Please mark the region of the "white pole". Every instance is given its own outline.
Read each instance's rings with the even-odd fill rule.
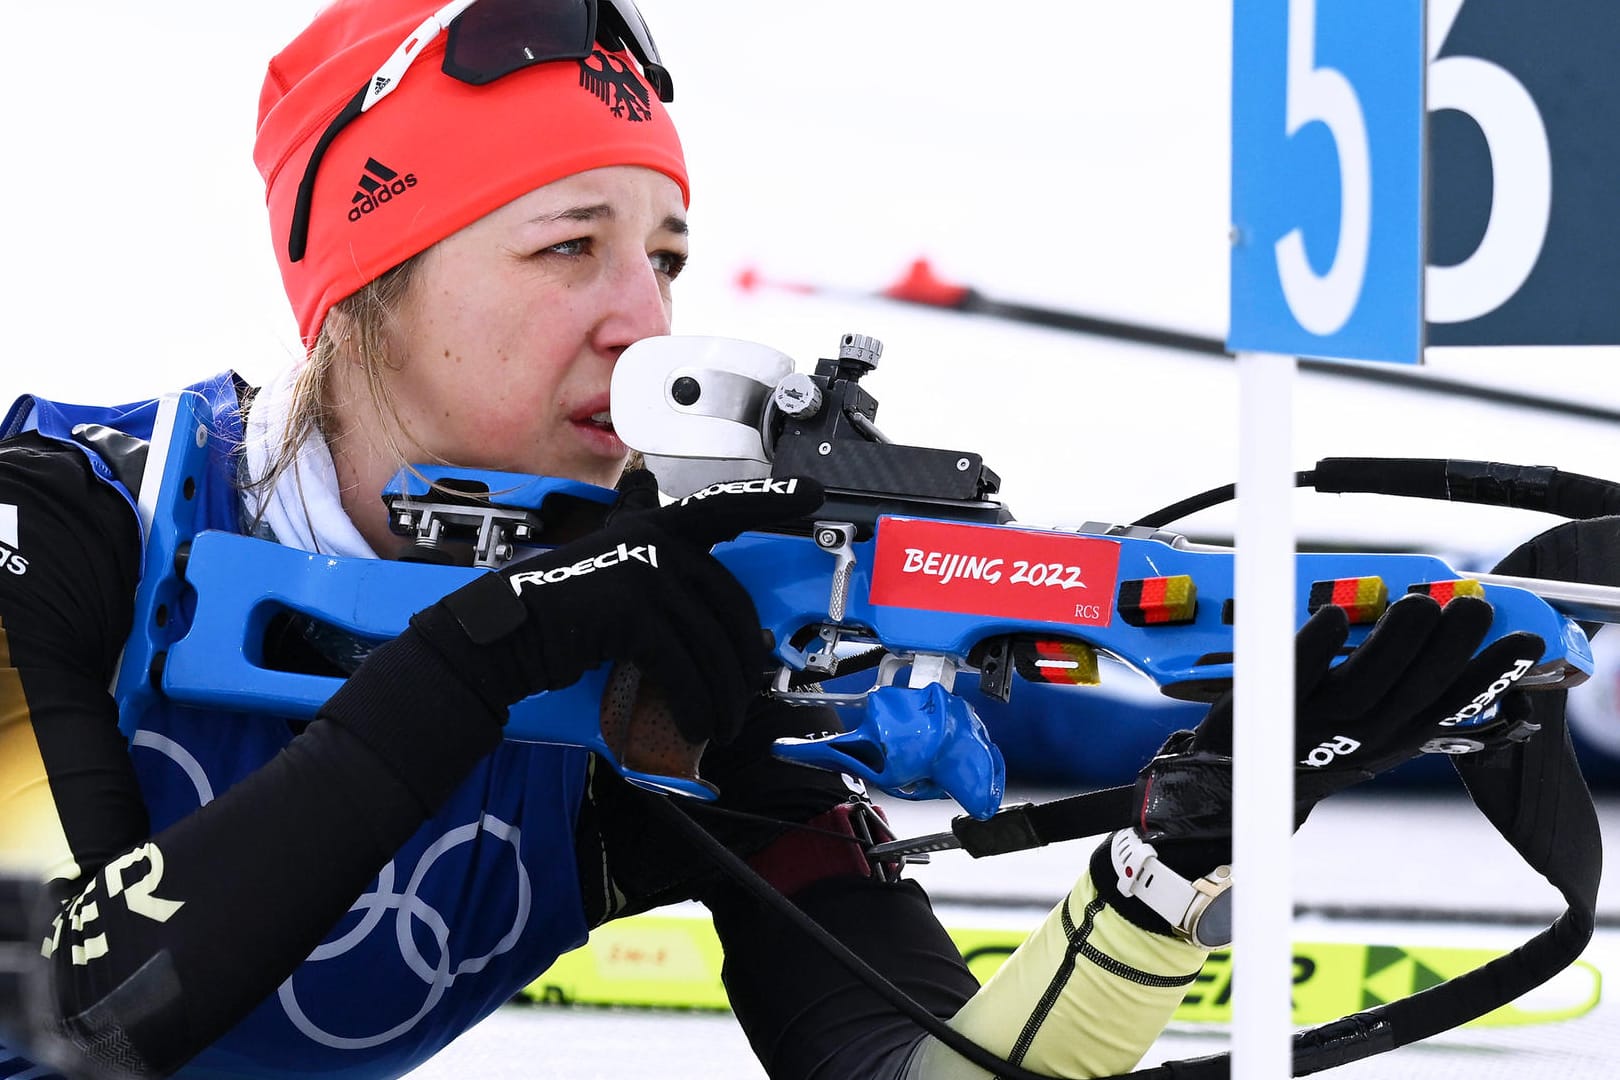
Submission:
[[[1235,545],[1234,924],[1232,1076],[1251,1080],[1291,1077],[1292,895],[1291,853],[1293,788],[1295,541],[1293,524],[1292,399],[1298,361],[1290,356],[1239,352],[1239,473]]]

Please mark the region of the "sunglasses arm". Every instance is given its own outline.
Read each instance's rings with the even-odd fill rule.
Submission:
[[[475,0],[453,0],[427,17],[374,74],[368,85],[360,112],[367,111],[394,90],[400,79],[422,50],[450,25]]]

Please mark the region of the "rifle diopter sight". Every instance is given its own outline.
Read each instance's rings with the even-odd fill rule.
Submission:
[[[614,427],[627,444],[642,451],[667,494],[681,496],[718,481],[772,477],[813,477],[830,491],[823,515],[856,522],[865,537],[879,514],[911,512],[958,520],[1000,523],[1011,516],[994,498],[1001,480],[975,452],[902,445],[889,440],[875,424],[878,402],[859,381],[877,367],[884,346],[877,338],[847,332],[841,337],[835,357],[819,359],[812,373],[798,372],[792,359],[766,346],[741,340],[707,337],[659,337],[639,341],[622,355],[615,370],[612,389]]]

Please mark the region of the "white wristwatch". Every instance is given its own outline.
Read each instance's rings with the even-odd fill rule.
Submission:
[[[1161,862],[1153,845],[1142,839],[1131,829],[1121,829],[1110,838],[1111,857],[1120,893],[1139,898],[1170,925],[1177,936],[1203,948],[1223,948],[1230,944],[1232,936],[1231,889],[1233,880],[1231,866],[1223,865],[1195,881],[1189,880]]]

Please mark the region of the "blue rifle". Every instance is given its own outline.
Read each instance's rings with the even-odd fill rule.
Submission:
[[[1098,682],[1098,655],[1124,662],[1179,699],[1210,700],[1230,684],[1234,582],[1231,550],[1200,545],[1152,526],[1087,525],[1075,531],[1023,527],[995,497],[1000,481],[977,454],[892,444],[873,425],[877,403],[858,383],[878,362],[880,343],[847,334],[837,355],[803,375],[786,356],[750,343],[708,338],[657,338],[634,345],[618,362],[612,392],[614,424],[626,443],[644,452],[669,495],[811,475],[826,485],[830,497],[814,518],[717,546],[715,554],[746,587],[775,646],[770,692],[789,701],[835,705],[846,731],[776,744],[781,757],[858,776],[901,798],[955,798],[974,818],[989,818],[1000,805],[1005,778],[1000,755],[968,701],[954,692],[959,675],[977,676],[980,691],[1006,701],[1019,680],[1075,685]],[[398,562],[311,554],[252,537],[196,528],[190,496],[206,462],[207,427],[192,397],[170,401],[150,455],[165,466],[151,513],[144,575],[117,688],[127,726],[154,694],[178,703],[297,718],[312,718],[340,680],[268,667],[261,644],[271,619],[288,612],[366,644],[402,631],[411,614],[529,546],[555,544],[610,503],[613,491],[572,481],[433,467],[402,469],[383,493],[394,531],[413,538],[422,561]],[[1536,580],[1461,574],[1433,555],[1299,554],[1297,618],[1331,602],[1349,611],[1356,645],[1392,597],[1411,591],[1483,594],[1496,610],[1491,639],[1523,629],[1547,642],[1541,663],[1516,675],[1519,688],[1573,686],[1593,670],[1589,642],[1576,620],[1615,621],[1620,611],[1613,589]],[[530,697],[511,710],[508,738],[588,747],[637,784],[699,798],[715,794],[693,771],[675,775],[621,759],[597,718],[609,680],[635,676],[604,665],[571,688]],[[1479,748],[1469,733],[1490,715],[1483,706],[1426,749],[1452,754]],[[868,686],[829,692],[820,682],[876,668]]]

